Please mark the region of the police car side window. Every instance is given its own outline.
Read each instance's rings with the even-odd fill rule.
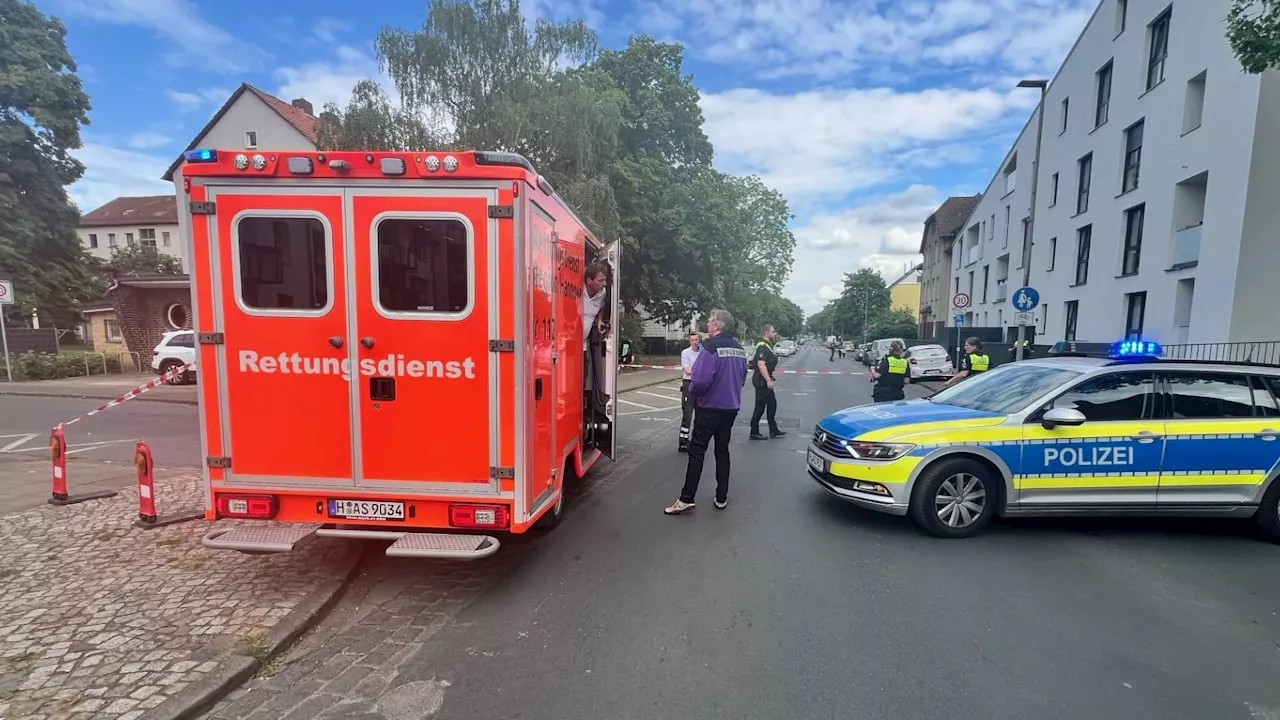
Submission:
[[[1170,419],[1200,419],[1245,418],[1254,416],[1253,394],[1248,377],[1240,375],[1200,373],[1170,373],[1166,376],[1171,400]]]
[[[1252,378],[1254,403],[1258,416],[1269,417],[1280,417],[1280,403],[1277,399],[1277,394],[1280,394],[1280,378],[1256,376]]]
[[[1152,417],[1154,413],[1154,376],[1148,372],[1120,372],[1093,377],[1072,388],[1052,402],[1052,407],[1078,410],[1091,422],[1139,420]]]

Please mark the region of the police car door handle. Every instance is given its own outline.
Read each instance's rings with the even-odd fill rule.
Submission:
[[[1163,437],[1163,435],[1145,430],[1131,435],[1131,439],[1141,442],[1150,442],[1156,439]]]
[[[1280,437],[1280,431],[1269,428],[1265,428],[1255,433],[1255,437],[1257,437],[1266,440],[1274,440],[1278,437]]]
[[[333,337],[329,338],[328,342],[334,349],[339,349],[343,346],[344,342],[342,338],[338,336]]]

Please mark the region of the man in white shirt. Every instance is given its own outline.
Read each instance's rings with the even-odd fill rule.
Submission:
[[[583,331],[584,349],[589,349],[589,338],[592,326],[596,324],[602,336],[606,330],[602,322],[598,322],[599,313],[603,306],[606,295],[607,274],[605,266],[600,263],[592,263],[587,268],[584,277],[583,306]]]
[[[699,333],[694,332],[689,335],[689,346],[681,351],[681,362],[683,377],[681,389],[682,398],[682,417],[679,435],[679,452],[687,452],[691,434],[692,420],[694,412],[693,404],[688,395],[688,389],[693,370],[693,366],[700,351],[701,341]]]

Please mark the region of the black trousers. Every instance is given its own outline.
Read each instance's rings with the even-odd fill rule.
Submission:
[[[694,413],[694,409],[693,402],[688,393],[690,381],[686,379],[682,381],[681,390],[681,407],[682,415],[679,434],[679,448],[687,448],[690,442],[692,430],[692,424]]]
[[[778,433],[779,429],[776,420],[777,401],[775,391],[767,386],[758,386],[754,386],[755,394],[755,402],[750,424],[750,430],[752,434],[758,434],[761,417],[767,417],[767,423],[771,433]]]
[[[905,399],[905,391],[903,386],[899,385],[882,385],[877,383],[873,390],[872,398],[874,403],[899,401]]]
[[[738,410],[698,409],[695,414],[691,439],[688,451],[688,458],[685,481],[679,498],[685,502],[694,502],[701,476],[707,450],[714,440],[716,486],[715,497],[717,501],[726,501],[730,474],[730,460],[729,447],[732,430],[738,414]]]

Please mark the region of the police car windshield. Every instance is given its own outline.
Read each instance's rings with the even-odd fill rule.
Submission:
[[[1021,362],[995,368],[991,371],[971,376],[954,386],[943,390],[929,398],[933,402],[947,404],[983,412],[1009,414],[1021,411],[1029,407],[1032,402],[1082,374],[1080,370],[1032,362]]]

